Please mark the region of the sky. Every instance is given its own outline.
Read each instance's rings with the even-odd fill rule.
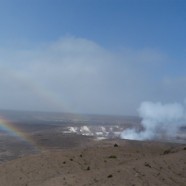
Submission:
[[[136,115],[140,104],[145,101],[168,103],[186,103],[186,39],[185,35],[186,31],[186,0],[0,0],[0,109],[67,112],[101,114],[130,115]]]

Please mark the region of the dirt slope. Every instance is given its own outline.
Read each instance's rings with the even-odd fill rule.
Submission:
[[[24,157],[5,163],[0,166],[0,186],[69,186],[87,186],[89,185],[106,186],[160,186],[164,185],[171,186],[186,186],[186,146],[182,145],[168,144],[156,142],[141,142],[118,140],[120,141],[107,141],[97,142],[87,147],[68,150],[54,150],[42,152],[41,154]]]

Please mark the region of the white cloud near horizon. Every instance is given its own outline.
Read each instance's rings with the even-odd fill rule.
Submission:
[[[167,56],[160,52],[153,49],[142,49],[138,50],[128,49],[123,49],[119,52],[109,50],[90,40],[82,38],[70,37],[63,37],[57,41],[29,49],[17,49],[13,48],[9,49],[0,49],[0,109],[7,109],[32,110],[55,111],[89,113],[112,114],[136,114],[136,111],[141,102],[146,100],[161,101],[167,96],[163,93],[169,91],[169,89],[174,91],[175,95],[170,96],[170,101],[178,98],[178,95],[184,94],[184,91],[179,84],[181,94],[176,94],[177,83],[169,83],[165,92],[162,88],[167,83],[161,70],[166,66]]]

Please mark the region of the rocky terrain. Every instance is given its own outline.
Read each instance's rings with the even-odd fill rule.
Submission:
[[[38,154],[26,156],[1,164],[0,169],[0,185],[3,186],[70,186],[86,186],[90,185],[105,186],[157,186],[161,185],[170,186],[186,186],[186,145],[180,144],[153,142],[144,142],[121,140],[104,140],[102,141],[93,141],[85,146],[68,149],[52,149],[44,150]]]
[[[1,125],[7,130],[0,130],[0,186],[161,186],[186,186],[186,129],[184,125],[179,131],[176,138],[158,139],[151,141],[133,141],[120,139],[121,132],[128,128],[134,128],[140,131],[142,127],[140,124],[140,119],[136,117],[87,115],[53,113],[29,112],[1,111],[0,115],[3,119]],[[3,118],[9,118],[7,121]]]

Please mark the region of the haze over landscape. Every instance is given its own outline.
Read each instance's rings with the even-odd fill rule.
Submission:
[[[186,43],[186,1],[181,0],[42,0],[0,0],[0,160],[0,186],[95,186],[155,186],[159,185],[172,186],[185,186],[186,180]]]
[[[0,40],[0,85],[1,89],[0,96],[0,108],[4,109],[23,110],[56,111],[86,113],[132,115],[138,115],[137,110],[143,101],[147,101],[167,103],[183,103],[185,99],[186,87],[185,89],[186,81],[185,71],[186,67],[185,58],[185,31],[186,33],[185,22],[186,15],[185,10],[186,4],[183,0],[174,1],[160,0],[156,1],[136,0],[130,1],[126,0],[111,1],[72,0],[54,1],[48,0],[44,1],[2,0],[0,8],[1,29]]]

